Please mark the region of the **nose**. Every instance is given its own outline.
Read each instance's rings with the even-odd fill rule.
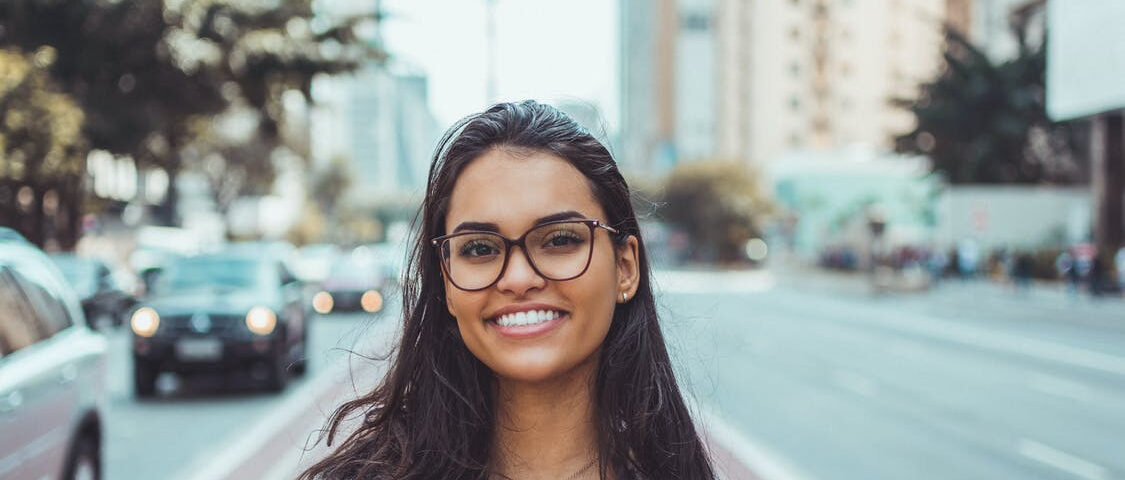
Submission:
[[[528,292],[535,289],[542,289],[547,281],[535,271],[530,262],[527,255],[522,246],[513,247],[509,254],[508,262],[497,283],[497,287],[500,291],[509,292],[518,297],[522,297]]]

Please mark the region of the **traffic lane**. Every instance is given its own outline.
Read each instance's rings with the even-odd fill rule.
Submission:
[[[1094,373],[1076,380],[1072,366],[1057,367],[1052,378],[1042,363],[995,352],[981,352],[945,341],[855,323],[854,315],[886,316],[881,306],[860,302],[845,306],[817,297],[777,289],[761,296],[664,295],[671,312],[664,314],[671,345],[692,391],[702,403],[715,403],[742,428],[792,456],[795,463],[818,474],[813,478],[1033,478],[1059,474],[1058,465],[1043,466],[1045,457],[1097,478],[1098,468],[1072,461],[1081,458],[1070,451],[1095,458],[1111,472],[1120,470],[1113,448],[1121,422],[1119,382]],[[1056,377],[1098,393],[1087,403],[1061,402],[1057,395],[1029,387]],[[923,352],[914,358],[901,358],[910,351]]]
[[[174,384],[167,375],[159,381],[163,390],[157,399],[137,401],[131,389],[132,367],[128,331],[122,330],[111,333],[111,350],[109,364],[110,401],[106,434],[106,479],[158,479],[173,478],[179,473],[192,470],[194,465],[205,463],[228,438],[275,406],[346,355],[374,323],[393,317],[388,311],[373,317],[366,314],[342,314],[314,317],[309,326],[308,372],[294,379],[284,392],[275,395],[257,387],[227,389],[223,381],[215,376]]]
[[[977,323],[1000,323],[1011,328],[1029,327],[1043,338],[1054,338],[1057,331],[1067,336],[1082,336],[1085,345],[1115,348],[1125,343],[1125,302],[1118,298],[1104,297],[1095,298],[1084,294],[1075,296],[1046,285],[1037,285],[1026,291],[985,280],[945,280],[929,290],[916,292],[883,292],[876,295],[865,276],[833,272],[822,272],[787,275],[783,273],[777,278],[790,290],[811,293],[819,297],[849,300],[862,299],[867,302],[884,304],[903,311],[942,316],[950,320]]]

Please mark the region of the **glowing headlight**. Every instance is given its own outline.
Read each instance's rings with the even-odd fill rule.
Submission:
[[[130,324],[134,333],[142,337],[151,337],[155,334],[159,327],[160,320],[156,311],[149,307],[145,307],[137,310],[132,316]]]
[[[361,306],[366,312],[373,313],[378,312],[383,306],[383,299],[380,293],[374,290],[369,290],[364,293],[361,298]]]
[[[322,291],[314,295],[312,303],[315,311],[320,314],[327,314],[331,312],[334,307],[334,299],[328,292]]]
[[[259,306],[250,310],[246,317],[245,321],[248,329],[252,332],[259,335],[268,335],[275,329],[277,321],[275,313],[268,308]]]

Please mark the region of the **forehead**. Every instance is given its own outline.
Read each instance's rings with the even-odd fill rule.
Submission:
[[[606,220],[602,209],[595,198],[586,177],[566,160],[550,153],[541,151],[515,151],[503,148],[493,148],[471,162],[464,168],[455,182],[445,223],[447,233],[463,221],[497,223],[502,234],[514,236],[531,227],[536,219],[552,214],[571,210],[579,212],[591,218]]]

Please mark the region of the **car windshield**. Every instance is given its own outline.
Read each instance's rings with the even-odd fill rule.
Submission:
[[[53,256],[52,259],[66,279],[80,295],[87,296],[95,290],[95,276],[96,266],[94,262],[74,257],[60,256]]]
[[[263,288],[266,284],[266,278],[261,262],[253,259],[233,257],[195,257],[180,260],[171,266],[161,277],[157,284],[156,290],[161,293],[178,292],[203,289],[238,290]]]
[[[369,283],[378,281],[380,272],[377,265],[370,261],[357,259],[354,256],[347,261],[342,261],[335,264],[328,278],[334,281],[361,282]]]

